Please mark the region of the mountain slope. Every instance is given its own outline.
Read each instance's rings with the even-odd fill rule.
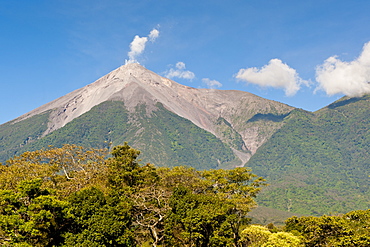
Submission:
[[[43,133],[47,130],[48,119],[49,117],[50,111],[46,111],[38,115],[35,115],[29,118],[19,122],[13,121],[0,125],[0,162],[4,162],[8,158],[13,156],[20,150],[25,146],[41,137]]]
[[[255,95],[245,92],[231,90],[199,89],[191,88],[162,77],[144,68],[138,64],[127,64],[113,71],[95,82],[44,105],[6,124],[6,126],[21,123],[33,117],[49,112],[46,130],[41,134],[37,131],[37,138],[35,133],[20,133],[20,137],[14,137],[13,143],[16,145],[0,151],[9,155],[20,145],[31,135],[35,136],[32,140],[43,138],[66,125],[75,119],[88,112],[95,106],[108,101],[123,101],[126,109],[130,113],[135,113],[138,105],[145,105],[146,114],[150,115],[153,110],[157,109],[157,103],[161,104],[165,109],[181,117],[190,121],[197,126],[211,133],[231,147],[240,160],[240,165],[244,164],[257,149],[283,124],[279,121],[272,121],[268,118],[258,118],[258,116],[271,116],[277,118],[290,112],[293,108],[287,105],[261,98]],[[0,125],[1,132],[5,125]]]
[[[267,206],[303,214],[312,214],[316,215],[347,212],[356,209],[366,209],[370,207],[370,197],[369,188],[370,184],[369,173],[370,162],[368,158],[370,151],[370,132],[369,128],[370,122],[370,96],[359,98],[344,98],[314,113],[306,112],[302,110],[294,110],[284,119],[285,125],[274,134],[269,141],[262,146],[247,164],[257,174],[265,177],[272,184],[262,194],[259,198],[261,205]]]
[[[52,144],[58,147],[66,143],[80,145],[86,147],[94,147],[101,148],[108,147],[112,141],[112,146],[122,144],[126,141],[131,145],[139,148],[142,152],[141,158],[144,163],[149,162],[162,165],[171,166],[187,164],[199,169],[216,169],[220,165],[226,166],[240,164],[238,160],[231,149],[212,134],[196,126],[188,120],[178,116],[167,110],[159,102],[148,116],[145,105],[138,105],[135,113],[130,113],[125,107],[124,103],[120,101],[106,101],[94,107],[88,112],[73,120],[61,128],[40,139],[33,142],[23,149],[18,152],[21,153],[26,150],[38,150]]]

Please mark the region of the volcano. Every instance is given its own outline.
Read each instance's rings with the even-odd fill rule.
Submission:
[[[44,146],[36,143],[58,130],[61,132],[64,127],[83,116],[88,115],[93,108],[107,102],[122,102],[128,115],[125,124],[140,125],[137,131],[143,132],[143,126],[137,121],[143,117],[150,118],[159,110],[168,111],[180,118],[188,120],[187,124],[196,126],[212,135],[214,139],[223,143],[226,149],[230,149],[237,160],[231,163],[239,166],[244,164],[256,151],[282,124],[278,120],[289,113],[294,108],[284,104],[262,98],[247,92],[232,90],[198,89],[182,85],[161,76],[136,63],[130,63],[116,69],[92,83],[42,106],[6,124],[2,127],[16,126],[46,114],[48,118],[42,121],[42,130],[38,128],[35,134],[27,130],[23,133],[18,133],[19,138],[13,142],[14,146],[1,151],[4,158],[29,149],[39,148]],[[59,145],[70,140],[64,140],[59,136],[49,143],[43,142],[48,145]],[[138,140],[134,140],[135,144],[145,153],[147,144],[142,143]],[[101,146],[99,142],[108,140],[97,140],[96,145],[87,142],[88,146]],[[75,139],[73,143],[86,144],[86,140],[80,140]],[[115,144],[120,144],[116,139],[109,138],[109,141]],[[161,160],[145,159],[149,162],[157,162]],[[145,109],[145,113],[137,112],[139,108]],[[116,129],[108,129],[111,134]],[[118,139],[122,139],[126,135],[122,134]],[[184,125],[183,129],[191,129]],[[164,136],[169,133],[160,133]],[[127,133],[133,130],[126,130]],[[194,165],[186,163],[185,165]]]

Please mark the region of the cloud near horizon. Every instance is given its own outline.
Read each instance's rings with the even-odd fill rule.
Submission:
[[[176,68],[177,69],[169,68],[171,69],[165,72],[165,77],[169,78],[170,79],[177,77],[178,78],[191,80],[195,78],[195,74],[192,72],[188,70],[184,70],[186,69],[185,63],[181,62],[177,62],[175,66]]]
[[[316,68],[316,80],[319,84],[315,91],[320,90],[325,91],[327,95],[342,94],[352,97],[358,97],[368,93],[370,93],[370,42],[364,44],[362,52],[358,58],[350,62],[346,62],[342,61],[335,56],[332,56],[325,60],[324,63]]]
[[[308,85],[308,81],[301,79],[295,69],[290,67],[279,59],[271,59],[268,64],[259,69],[255,67],[251,68],[241,69],[239,71],[235,76],[238,80],[243,81],[254,84],[264,87],[283,88],[287,96],[292,96],[296,94],[302,84]]]
[[[215,80],[212,80],[208,78],[204,78],[203,77],[202,82],[208,86],[206,87],[213,89],[222,87],[222,85],[219,81]]]
[[[149,36],[149,39],[152,43],[157,39],[159,35],[159,31],[158,30],[154,28],[147,37],[140,37],[137,35],[135,36],[133,40],[130,44],[130,50],[128,53],[128,60],[126,60],[125,64],[132,63],[138,63],[137,58],[138,56],[142,54],[145,49],[148,38]]]

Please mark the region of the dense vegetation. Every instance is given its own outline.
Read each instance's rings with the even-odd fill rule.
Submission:
[[[364,246],[370,246],[370,210],[358,210],[347,213],[343,215],[335,216],[307,217],[293,217],[288,219],[284,228],[285,231],[292,233],[302,239],[304,244],[309,247],[324,246],[328,247],[341,246],[353,247]]]
[[[22,121],[18,122],[16,120],[0,125],[0,162],[3,162],[7,159],[14,156],[18,152],[22,152],[22,147],[23,147],[41,137],[43,133],[47,130],[48,117],[50,112],[45,112],[45,113],[31,117]]]
[[[11,246],[144,246],[240,246],[240,231],[248,222],[247,213],[254,204],[254,198],[264,184],[264,180],[255,176],[247,168],[237,168],[230,170],[210,170],[201,172],[188,167],[158,168],[150,164],[140,165],[137,158],[140,152],[126,145],[113,147],[110,157],[105,149],[92,149],[86,150],[78,146],[72,145],[25,153],[8,161],[7,165],[0,168],[0,244]]]
[[[254,199],[265,182],[245,168],[237,168],[230,170],[220,170],[198,171],[187,167],[159,168],[149,164],[143,165],[138,163],[139,151],[126,145],[113,147],[111,154],[105,149],[87,149],[74,145],[65,145],[61,148],[53,148],[25,153],[8,161],[6,165],[0,166],[0,244],[4,246],[199,246],[241,246],[263,247],[344,246],[352,247],[361,246],[370,246],[370,210],[364,211],[358,210],[340,216],[302,217],[290,217],[284,226],[278,228],[271,224],[265,226],[249,224],[248,213],[255,204]]]
[[[301,110],[294,110],[284,119],[285,125],[273,135],[271,139],[260,148],[247,164],[257,174],[266,178],[271,185],[261,194],[258,201],[260,205],[307,215],[317,215],[337,213],[343,213],[356,209],[366,209],[370,207],[370,194],[369,163],[368,154],[370,150],[370,132],[369,128],[370,120],[369,96],[361,98],[343,99],[317,112],[312,113]]]
[[[266,226],[256,225],[248,225],[241,233],[241,241],[245,246],[258,247],[285,247],[289,246],[326,247],[360,247],[370,246],[370,210],[357,210],[341,215],[336,216],[306,217],[292,217],[286,220],[285,224],[280,230],[270,223]]]

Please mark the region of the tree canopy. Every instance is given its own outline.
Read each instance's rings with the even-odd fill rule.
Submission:
[[[140,152],[126,144],[114,147],[110,153],[107,149],[87,149],[74,145],[65,145],[61,148],[53,148],[24,153],[11,159],[4,165],[0,166],[0,244],[6,246],[199,246],[230,246],[234,247],[255,246],[271,247],[326,246],[370,246],[370,210],[353,211],[343,215],[314,217],[310,216],[289,218],[283,227],[277,228],[271,224],[267,226],[251,225],[247,214],[255,205],[255,198],[261,189],[266,184],[264,179],[258,177],[245,167],[240,167],[228,170],[223,169],[199,171],[189,167],[177,166],[171,168],[157,167],[152,164],[140,164],[139,156]]]
[[[52,148],[25,153],[9,160],[0,169],[0,244],[11,246],[166,246],[240,246],[240,229],[248,223],[247,213],[255,204],[254,199],[265,182],[246,168],[237,168],[229,170],[221,170],[198,171],[193,168],[179,166],[171,168],[159,168],[151,164],[140,164],[138,158],[140,152],[126,144],[114,147],[110,153],[105,149],[87,149],[74,145],[65,145],[61,148]]]

